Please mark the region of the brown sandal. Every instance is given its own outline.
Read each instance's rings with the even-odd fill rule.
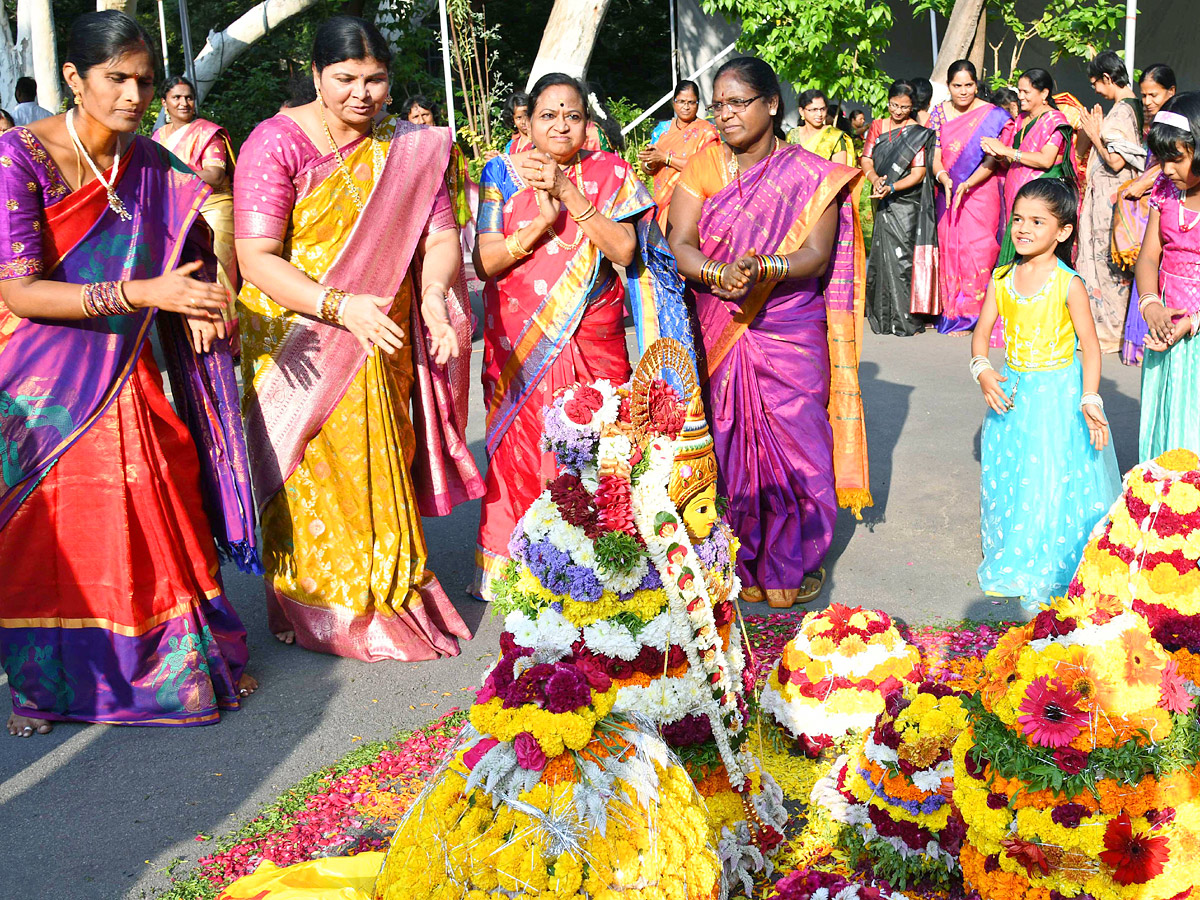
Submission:
[[[762,603],[766,598],[766,596],[761,588],[755,587],[743,587],[739,595],[739,601],[749,603]]]

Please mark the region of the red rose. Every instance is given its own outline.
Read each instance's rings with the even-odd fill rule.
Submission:
[[[686,653],[682,647],[678,645],[671,645],[668,654],[668,666],[671,668],[676,668],[686,663],[687,661]]]
[[[609,658],[605,665],[606,672],[612,679],[625,679],[630,677],[634,671],[632,664],[618,658]]]
[[[1068,746],[1055,751],[1054,756],[1056,765],[1066,774],[1073,775],[1080,773],[1088,766],[1089,759],[1087,754],[1077,749]]]
[[[593,419],[594,411],[573,397],[565,403],[563,407],[564,412],[569,419],[573,422],[580,425],[588,425]]]
[[[631,400],[630,396],[626,395],[621,397],[618,408],[618,420],[624,423],[631,423]]]
[[[651,383],[648,398],[648,404],[651,423],[656,432],[675,438],[682,429],[685,418],[685,409],[674,389],[666,381],[659,379]]]

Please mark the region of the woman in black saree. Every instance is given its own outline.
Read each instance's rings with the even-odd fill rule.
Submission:
[[[874,333],[910,336],[925,331],[926,321],[921,317],[938,315],[936,223],[933,182],[925,176],[932,157],[935,133],[913,121],[913,88],[908,82],[896,81],[889,87],[889,118],[874,120],[866,138],[861,165],[873,187],[872,196],[878,203],[867,273],[866,306],[868,319]]]

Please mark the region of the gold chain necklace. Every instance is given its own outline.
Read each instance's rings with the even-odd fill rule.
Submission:
[[[106,178],[78,136],[74,123],[75,109],[67,111],[65,119],[66,129],[73,144],[78,158],[79,154],[85,159],[97,179],[106,191],[108,207],[122,220],[128,221],[133,218],[116,192],[115,185],[120,166],[120,136],[118,136],[113,160],[111,181]],[[80,182],[82,187],[83,176],[81,172]]]
[[[338,146],[334,140],[327,122],[323,103],[319,108],[323,129],[333,152],[344,180],[352,202],[360,213],[364,210],[365,204],[358,186]],[[370,138],[372,142],[372,184],[377,180],[383,164],[382,143],[379,141],[376,122],[372,120]]]
[[[740,178],[741,172],[736,153],[730,147],[730,156],[726,163],[726,169],[730,182],[734,181]],[[779,143],[778,137],[776,137],[771,150],[767,155],[770,156],[778,149]]]
[[[553,241],[565,250],[570,251],[577,249],[586,237],[584,230],[577,224],[577,234],[575,240],[569,244],[560,239],[552,223],[547,230]],[[588,200],[584,187],[581,160],[577,159],[573,167],[575,175],[574,183],[584,197]]]

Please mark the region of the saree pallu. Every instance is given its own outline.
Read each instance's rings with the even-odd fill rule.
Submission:
[[[825,210],[834,205],[839,219],[831,264],[820,278],[757,285],[738,305],[696,289],[696,309],[706,357],[706,390],[723,493],[730,498],[726,517],[741,542],[737,570],[745,585],[769,589],[794,589],[822,563],[832,540],[838,505],[851,508],[856,516],[871,503],[863,412],[857,372],[862,336],[864,253],[856,218],[861,172],[819,159],[798,146],[784,145],[750,169],[704,201],[699,223],[700,247],[707,257],[730,263],[749,252],[788,254],[802,246]]]
[[[656,128],[651,135],[651,143],[662,152],[689,158],[697,152],[708,146],[720,142],[715,126],[704,119],[698,118],[684,128],[676,128],[674,119],[669,120]],[[664,166],[654,174],[652,191],[654,200],[658,208],[657,221],[664,234],[666,229],[670,203],[677,183],[682,174],[682,170],[669,166]]]
[[[231,298],[237,295],[240,285],[234,241],[232,183],[234,172],[235,158],[230,137],[226,129],[208,120],[196,118],[172,141],[162,135],[162,128],[155,132],[154,140],[164,146],[195,170],[205,168],[205,158],[210,146],[216,141],[224,150],[227,181],[220,191],[214,190],[199,212],[213,233],[213,251],[217,261],[217,280],[230,294]],[[235,305],[231,302],[226,314],[227,321],[235,322]]]
[[[1013,146],[1024,153],[1037,152],[1049,142],[1057,138],[1060,142],[1061,152],[1060,158],[1050,169],[1042,170],[1015,163],[1008,165],[1004,180],[1004,198],[1005,226],[999,255],[996,263],[997,267],[1013,262],[1016,256],[1015,249],[1011,236],[1011,221],[1016,195],[1025,184],[1038,178],[1059,178],[1068,182],[1074,189],[1079,190],[1076,172],[1069,159],[1073,130],[1065,115],[1057,109],[1051,109],[1031,121],[1019,120],[1014,131]]]
[[[492,598],[491,584],[507,562],[509,540],[524,512],[556,472],[554,457],[540,447],[544,408],[561,387],[604,379],[618,385],[628,380],[630,369],[623,326],[625,290],[606,259],[589,239],[572,250],[543,237],[530,257],[486,284],[483,383],[488,412],[486,446],[489,462],[476,555],[476,576],[472,592],[486,601]],[[694,354],[681,280],[652,212],[653,202],[626,162],[613,154],[591,152],[580,161],[585,192],[602,214],[615,221],[634,221],[639,242],[634,263],[625,271],[639,349],[662,337],[674,337]],[[483,175],[483,202],[491,211],[480,215],[480,230],[507,233],[538,215],[535,194],[525,186],[506,156],[490,161]],[[569,248],[579,231],[563,209],[554,228]]]
[[[1102,353],[1116,353],[1121,349],[1129,303],[1132,273],[1113,262],[1112,243],[1118,190],[1130,171],[1140,172],[1145,166],[1145,151],[1140,143],[1139,102],[1131,99],[1115,103],[1102,122],[1101,137],[1107,149],[1123,159],[1126,165],[1119,171],[1111,170],[1099,152],[1089,154],[1086,185],[1078,227],[1077,268],[1086,285]]]
[[[985,298],[988,281],[1000,250],[1000,236],[1004,215],[1002,178],[992,175],[965,194],[957,211],[951,211],[949,204],[954,192],[938,192],[936,203],[939,269],[938,283],[941,311],[935,327],[939,333],[969,332],[974,329]],[[1008,112],[988,103],[979,109],[945,120],[940,104],[932,115],[937,126],[942,162],[956,188],[974,173],[985,158],[981,143],[984,137],[1010,141],[1013,124]],[[992,345],[1000,346],[998,329]]]
[[[1110,251],[1113,265],[1131,273],[1136,263],[1147,226],[1150,208],[1150,190],[1145,191],[1140,198],[1132,199],[1121,194],[1136,178],[1120,184],[1114,211],[1112,240]],[[1133,366],[1141,366],[1143,357],[1143,346],[1148,327],[1139,308],[1139,295],[1135,279],[1131,279],[1129,303],[1123,330],[1120,354],[1121,363]],[[1144,169],[1148,170],[1158,163],[1146,149]]]
[[[386,659],[421,660],[459,653],[457,640],[471,635],[426,563],[428,554],[420,514],[441,515],[482,492],[479,477],[463,438],[469,355],[437,368],[426,354],[426,331],[419,313],[416,249],[451,156],[447,132],[385,121],[378,132],[387,143],[386,162],[376,182],[372,170],[372,139],[363,139],[342,153],[366,203],[361,214],[349,198],[335,155],[323,155],[295,178],[296,195],[283,252],[288,261],[321,283],[354,292],[396,297],[386,313],[405,330],[405,347],[396,355],[365,351],[346,329],[284,309],[249,283],[242,290],[244,404],[258,501],[262,509],[269,622],[273,632],[293,631],[297,642],[306,648],[371,661]],[[461,278],[446,299],[462,348],[470,347],[469,317],[461,298],[467,297]]]
[[[55,322],[16,319],[0,306],[0,431],[6,449],[0,518],[0,650],[17,714],[38,718],[120,724],[182,726],[215,723],[221,709],[238,709],[237,684],[247,660],[246,633],[223,592],[210,524],[226,549],[247,569],[256,566],[253,513],[231,356],[224,341],[201,358],[192,353],[184,324],[173,314],[157,313],[180,415],[167,402],[147,337],[157,314],[151,309],[117,317]],[[195,175],[146,138],[137,138],[116,174],[116,192],[133,217],[125,222],[109,209],[104,189],[97,180],[45,209],[43,256],[48,279],[71,283],[152,278],[196,258],[213,264],[204,233],[193,228],[208,189]],[[36,144],[33,160],[46,152]]]
[[[919,184],[884,197],[878,204],[866,279],[866,314],[874,333],[911,336],[925,331],[925,323],[918,315],[938,314],[938,264],[937,231],[932,179],[926,176]],[[908,174],[917,155],[924,151],[927,163],[933,151],[934,131],[914,125],[904,128],[897,136],[878,139],[874,145],[872,158],[877,172],[893,185]]]

